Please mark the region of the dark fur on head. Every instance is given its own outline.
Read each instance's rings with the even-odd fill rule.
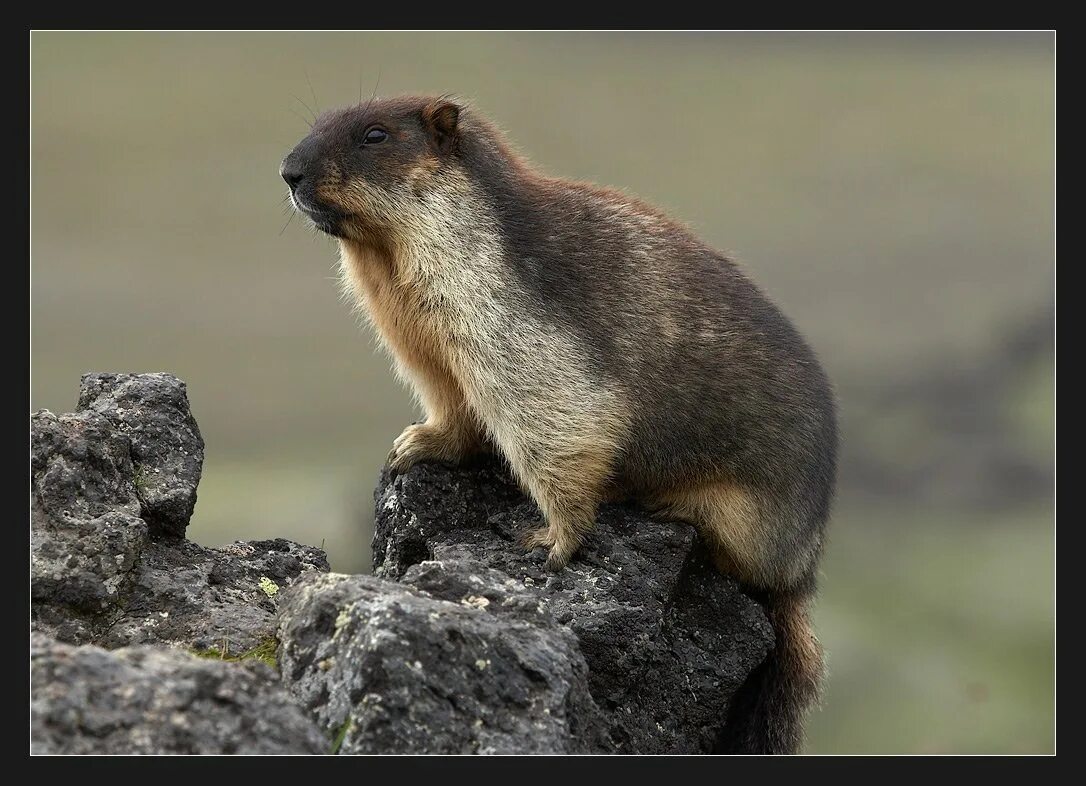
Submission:
[[[281,164],[281,174],[292,183],[292,196],[295,206],[309,217],[319,229],[338,238],[372,239],[375,233],[396,231],[397,221],[409,221],[414,213],[412,202],[424,199],[437,178],[456,170],[462,177],[484,157],[479,141],[496,141],[499,136],[486,121],[465,110],[449,96],[429,97],[403,96],[323,113],[315,122],[309,135],[293,149]],[[387,133],[387,138],[378,143],[367,143],[367,135],[375,129]],[[400,211],[398,216],[389,208],[392,204]]]

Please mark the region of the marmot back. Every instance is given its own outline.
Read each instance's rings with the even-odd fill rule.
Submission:
[[[388,461],[399,472],[422,460],[456,461],[488,445],[499,451],[543,513],[547,525],[522,536],[525,548],[548,548],[547,567],[560,570],[575,555],[603,500],[623,498],[697,525],[721,568],[761,595],[777,634],[775,649],[734,701],[719,744],[723,751],[793,752],[801,745],[803,714],[818,692],[823,660],[807,619],[835,481],[836,435],[834,399],[827,378],[802,336],[730,259],[702,243],[688,229],[645,203],[614,190],[542,175],[511,149],[500,132],[477,112],[447,98],[400,97],[324,114],[281,166],[295,207],[340,241],[343,279],[426,411],[425,422],[408,427],[395,442]]]

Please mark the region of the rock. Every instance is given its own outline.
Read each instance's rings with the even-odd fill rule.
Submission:
[[[385,472],[376,493],[375,576],[330,575],[323,551],[282,540],[252,541],[211,549],[184,539],[203,465],[203,444],[182,382],[169,375],[86,374],[77,412],[60,416],[42,410],[31,418],[32,745],[34,753],[695,753],[712,751],[732,695],[763,659],[774,639],[761,608],[712,567],[692,527],[655,520],[632,508],[609,504],[600,511],[597,529],[571,564],[556,575],[543,570],[543,551],[525,555],[513,543],[519,529],[541,524],[540,514],[492,457],[455,469],[427,463],[393,479]]]
[[[321,550],[280,540],[241,542],[218,548],[205,548],[182,538],[195,503],[203,456],[203,444],[189,408],[184,383],[169,374],[88,374],[83,377],[78,413],[57,416],[45,410],[31,417],[32,488],[31,583],[33,626],[69,643],[94,643],[109,647],[153,641],[195,649],[219,648],[234,656],[256,647],[274,635],[278,588],[288,586],[307,570],[327,571],[329,563]]]
[[[140,564],[134,572],[116,613],[109,615],[105,626],[90,641],[109,647],[148,642],[168,643],[196,649],[224,649],[228,655],[238,655],[274,637],[279,593],[308,571],[328,571],[327,559],[321,550],[280,539],[264,541],[238,542],[219,548],[205,548],[189,541],[152,542],[145,550]]]
[[[31,754],[315,754],[328,752],[330,743],[277,683],[275,671],[260,663],[234,664],[195,657],[179,651],[147,646],[124,648],[110,652],[93,646],[73,647],[36,632],[31,638]]]
[[[373,549],[376,575],[404,582],[438,600],[473,605],[502,620],[518,619],[536,608],[540,619],[552,619],[570,629],[589,668],[588,687],[597,707],[606,714],[613,751],[631,753],[693,753],[710,751],[724,719],[730,697],[764,658],[773,642],[773,631],[760,606],[741,592],[737,584],[714,570],[692,526],[656,520],[628,506],[606,505],[601,510],[595,532],[569,566],[555,575],[544,570],[542,549],[524,556],[513,542],[519,529],[541,525],[541,515],[495,459],[484,459],[459,469],[424,463],[393,479],[386,471],[376,491],[376,529]]]
[[[97,413],[106,418],[117,433],[128,437],[134,471],[134,484],[141,506],[141,517],[153,528],[182,538],[194,509],[204,454],[204,443],[197,424],[190,411],[185,383],[170,374],[109,374],[93,373],[82,376],[77,411]]]
[[[69,414],[58,416],[45,409],[31,415],[31,463],[34,497],[42,512],[54,519],[93,518],[111,512],[119,512],[135,517],[139,516],[141,508],[135,485],[135,468],[132,462],[129,439],[117,432],[106,418],[93,413]]]
[[[238,542],[219,548],[207,548],[186,540],[153,541],[143,520],[121,513],[109,513],[95,519],[75,519],[59,525],[36,510],[32,515],[32,626],[69,643],[93,643],[108,647],[155,642],[197,649],[218,648],[237,656],[274,636],[278,592],[307,571],[328,571],[327,559],[321,550],[281,540]]]
[[[289,591],[280,611],[280,663],[285,683],[335,741],[338,753],[524,754],[601,752],[610,749],[604,720],[587,689],[587,666],[570,631],[534,609],[519,615],[497,616],[481,605],[436,599],[421,591],[366,576],[310,574]]]
[[[147,543],[147,525],[139,518],[123,512],[106,513],[96,518],[71,518],[52,520],[39,507],[33,506],[31,517],[31,586],[32,618],[35,628],[50,630],[61,639],[72,642],[92,641],[107,628],[113,616],[120,613],[121,606],[132,585],[132,578]]]

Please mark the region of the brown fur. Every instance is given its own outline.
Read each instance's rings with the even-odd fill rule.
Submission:
[[[628,498],[698,526],[719,568],[761,592],[778,637],[774,650],[735,702],[721,747],[766,753],[798,750],[804,712],[816,695],[822,658],[807,619],[836,474],[836,424],[832,391],[813,353],[790,323],[731,260],[701,243],[688,229],[651,206],[616,190],[550,177],[532,168],[484,117],[447,99],[403,97],[326,114],[282,165],[294,202],[322,230],[340,238],[343,279],[424,408],[426,422],[408,427],[394,444],[388,460],[396,472],[429,459],[456,461],[485,445],[495,446],[544,515],[545,526],[522,535],[522,546],[548,548],[547,567],[558,570],[569,562],[594,524],[598,505],[605,499]]]

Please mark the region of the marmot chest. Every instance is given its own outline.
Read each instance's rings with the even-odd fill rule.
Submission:
[[[368,316],[383,342],[399,361],[416,370],[434,370],[459,378],[451,342],[440,315],[413,283],[402,281],[394,267],[384,255],[350,253],[344,260],[351,288],[364,304]]]

